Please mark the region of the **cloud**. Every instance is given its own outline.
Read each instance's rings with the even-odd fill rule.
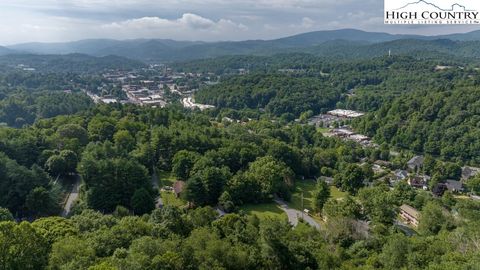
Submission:
[[[315,21],[312,19],[307,17],[303,17],[305,18],[302,18],[302,22],[301,26],[306,29],[311,28],[315,25]]]
[[[144,17],[106,24],[102,25],[101,28],[107,31],[114,31],[122,33],[130,38],[167,36],[183,39],[190,37],[201,36],[203,40],[208,40],[222,35],[226,37],[231,36],[232,31],[247,31],[248,27],[240,23],[236,23],[231,20],[225,19],[220,19],[216,21],[191,13],[185,13],[180,18],[171,20],[158,17]]]
[[[90,38],[109,38],[120,39],[143,38],[167,38],[171,39],[217,41],[222,40],[269,39],[282,37],[309,31],[349,28],[397,33],[438,34],[476,30],[475,26],[445,26],[437,27],[425,26],[415,27],[383,24],[383,0],[377,0],[239,0],[41,0],[2,0],[2,7],[0,11],[0,44],[8,44],[33,41],[66,41]]]

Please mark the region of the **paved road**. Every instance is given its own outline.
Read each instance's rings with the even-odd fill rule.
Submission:
[[[79,189],[81,181],[81,177],[79,175],[75,175],[75,181],[73,185],[72,186],[71,192],[69,194],[63,209],[62,214],[63,217],[67,217],[68,215],[71,211],[71,209],[75,201],[78,199],[79,195]]]
[[[275,201],[286,214],[287,214],[289,222],[294,226],[297,226],[300,218],[303,216],[303,220],[309,224],[311,226],[315,228],[320,229],[320,224],[311,217],[306,214],[304,214],[302,212],[298,210],[290,208],[285,202],[280,199],[275,199]]]
[[[153,169],[152,180],[152,184],[155,190],[158,190],[156,191],[160,192],[159,182],[157,174],[155,169]],[[163,201],[161,197],[162,196],[159,196],[156,201],[156,208],[162,208],[164,204],[163,205]]]

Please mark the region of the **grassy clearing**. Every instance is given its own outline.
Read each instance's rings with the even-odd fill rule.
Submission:
[[[248,215],[256,215],[260,220],[271,219],[286,219],[287,217],[285,213],[280,208],[276,203],[267,203],[265,204],[250,204],[244,205],[240,207],[240,210],[244,212]]]
[[[337,187],[333,186],[331,188],[331,198],[338,199],[343,198],[347,196],[347,193],[345,192],[340,191]]]
[[[170,172],[162,171],[158,171],[157,173],[159,181],[159,185],[160,187],[167,186],[172,186],[175,181],[177,180],[175,176]]]
[[[293,194],[292,195],[291,201],[288,203],[289,207],[302,211],[302,210],[307,209],[312,210],[313,196],[313,192],[317,183],[313,180],[298,180],[300,181],[296,181],[295,190]],[[303,193],[303,209],[302,206],[302,191]]]
[[[316,186],[316,182],[312,180],[300,180],[296,182],[295,190],[292,195],[291,201],[288,203],[289,207],[299,210],[307,209],[312,210],[313,196],[313,192]],[[348,194],[345,192],[343,192],[334,186],[330,186],[331,194],[331,198],[336,199],[343,198]],[[301,196],[303,191],[303,209],[302,204]]]
[[[323,127],[325,128],[317,128],[317,132],[319,132],[323,134],[328,132],[331,130],[328,128]]]
[[[186,205],[186,202],[180,198],[177,198],[174,193],[167,191],[162,191],[161,193],[161,197],[165,206],[173,206],[180,207]]]

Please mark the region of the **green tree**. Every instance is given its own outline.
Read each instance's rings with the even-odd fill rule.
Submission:
[[[389,188],[386,186],[374,186],[376,187],[365,188],[361,189],[358,193],[358,197],[363,207],[364,211],[372,221],[386,225],[391,225],[396,217],[394,201],[389,193]]]
[[[113,137],[116,149],[120,152],[118,153],[126,154],[132,151],[135,147],[136,143],[135,138],[131,135],[129,131],[125,130],[120,130],[115,133]]]
[[[142,188],[136,190],[132,197],[131,205],[133,210],[135,214],[140,215],[146,214],[151,212],[155,207],[155,203],[154,199],[146,189]]]
[[[55,155],[53,156],[52,156],[46,161],[45,166],[46,170],[53,176],[57,176],[66,174],[67,170],[67,163],[65,159],[61,156],[59,155]]]
[[[79,143],[84,146],[88,143],[88,134],[86,130],[81,126],[76,124],[66,124],[64,125],[59,127],[57,130],[58,135],[63,139],[67,139],[71,140],[73,139],[78,140]]]
[[[335,175],[334,180],[335,185],[343,191],[349,192],[351,195],[355,195],[358,191],[364,185],[363,183],[366,178],[364,171],[362,168],[354,164],[348,164],[346,168],[345,168]]]
[[[477,195],[480,194],[480,176],[475,176],[477,177],[472,178],[468,180],[467,180],[466,184],[469,190],[473,193]]]
[[[49,262],[49,269],[86,269],[93,264],[94,264],[96,256],[95,255],[95,250],[90,243],[86,240],[81,239],[77,237],[72,236],[66,237],[57,241],[52,245],[52,249],[50,253]]]
[[[439,233],[443,229],[450,229],[453,227],[452,220],[450,215],[446,213],[446,210],[441,207],[438,203],[432,201],[428,202],[422,210],[419,225],[419,230],[422,234],[427,235],[435,235]]]
[[[88,127],[88,133],[91,141],[98,141],[102,142],[106,140],[110,140],[112,139],[115,132],[115,120],[111,118],[103,116],[96,116],[89,122]]]
[[[361,211],[361,207],[351,196],[347,196],[340,200],[334,199],[332,198],[328,200],[324,206],[323,211],[324,215],[328,218],[335,217],[342,217],[352,219],[358,219],[362,217]]]
[[[29,270],[45,269],[47,263],[49,247],[47,241],[39,234],[35,230],[29,223],[23,222],[19,224],[16,224],[12,222],[4,222],[0,224],[0,269],[5,270],[18,270],[22,269]]]
[[[36,216],[46,216],[55,213],[60,209],[56,203],[52,198],[49,191],[43,187],[37,187],[30,192],[26,198],[25,204],[26,208],[30,211]]]
[[[313,196],[312,207],[315,211],[320,212],[323,210],[323,207],[325,203],[326,203],[330,196],[330,188],[326,182],[324,181],[318,181],[316,185],[315,189],[313,192]]]
[[[408,257],[410,250],[408,238],[402,235],[397,234],[389,237],[387,242],[384,246],[380,255],[382,264],[384,265],[386,269],[391,269],[393,270],[398,269],[402,269],[407,266],[408,261]]]
[[[172,171],[178,178],[183,179],[187,179],[190,177],[190,173],[195,163],[199,158],[200,156],[198,153],[184,150],[177,152],[173,158],[172,163]]]
[[[1,208],[0,206],[0,222],[8,221],[12,221],[14,220],[13,216],[9,210],[5,208]]]
[[[294,173],[286,164],[277,160],[269,156],[258,158],[255,162],[251,163],[248,169],[245,173],[245,178],[251,179],[257,183],[260,188],[261,196],[262,199],[270,199],[274,193],[284,197],[289,195],[289,190],[293,185],[293,181]]]
[[[60,157],[64,159],[65,163],[65,171],[68,173],[73,173],[77,170],[76,169],[78,162],[78,158],[76,153],[72,151],[68,150],[64,150],[60,152]]]

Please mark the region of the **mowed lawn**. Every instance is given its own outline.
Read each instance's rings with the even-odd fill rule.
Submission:
[[[186,205],[186,202],[180,198],[177,198],[173,192],[169,191],[162,191],[161,193],[161,197],[164,205],[167,206],[172,206],[181,207]]]
[[[160,197],[162,198],[164,206],[174,206],[181,207],[186,205],[186,202],[180,198],[177,198],[173,192],[174,191],[170,191],[166,190],[168,191],[161,191],[160,193]],[[170,172],[162,171],[158,171],[157,174],[160,188],[167,186],[168,186],[172,187],[173,185],[177,180],[175,176]]]
[[[245,214],[250,215],[256,215],[260,220],[271,219],[287,219],[287,217],[283,210],[275,203],[273,202],[272,203],[256,204],[249,204],[240,206],[240,210],[244,212]]]
[[[162,171],[158,171],[157,174],[159,181],[159,185],[160,187],[169,186],[173,186],[174,182],[178,181],[177,180],[175,176],[170,172]]]
[[[331,198],[338,199],[339,199],[343,198],[347,196],[347,193],[340,190],[337,187],[333,186],[332,186],[330,190],[331,192]]]
[[[295,184],[295,190],[292,194],[291,200],[292,201],[288,202],[289,207],[302,211],[306,209],[312,210],[313,196],[313,191],[315,190],[316,182],[313,180],[297,180]],[[303,193],[303,208],[302,207],[302,191]]]
[[[289,207],[302,211],[305,209],[313,210],[312,208],[314,191],[317,183],[313,180],[298,180],[296,183],[295,190],[293,194],[290,202],[288,202]],[[341,191],[335,186],[331,186],[330,189],[331,194],[331,198],[336,199],[343,198],[348,194]],[[302,206],[302,191],[303,193],[303,209]]]

